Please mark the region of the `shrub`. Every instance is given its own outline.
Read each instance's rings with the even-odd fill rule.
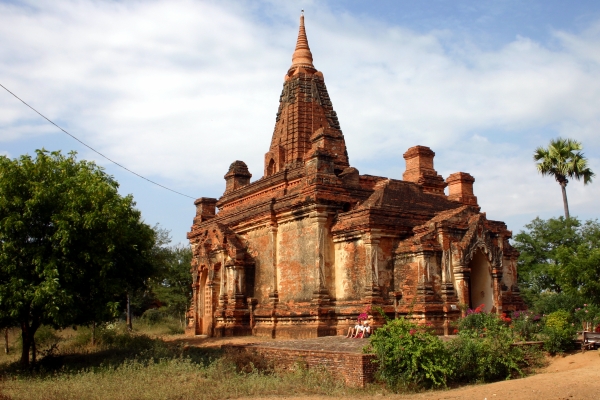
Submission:
[[[545,322],[546,328],[558,330],[562,330],[567,328],[569,324],[570,315],[567,311],[563,310],[559,310],[550,314],[546,317]]]
[[[35,340],[37,356],[42,357],[55,353],[58,349],[59,344],[64,340],[55,329],[47,325],[41,325],[35,333]],[[22,336],[19,334],[16,341],[16,349],[19,353],[22,349]]]
[[[571,323],[571,317],[570,313],[564,310],[559,310],[548,315],[545,319],[545,326],[542,332],[544,340],[544,349],[552,355],[566,351],[571,350],[573,347],[576,330],[574,323]]]
[[[548,315],[556,311],[563,310],[573,310],[585,302],[579,295],[565,292],[555,293],[550,292],[540,294],[533,304],[533,311],[542,315]]]
[[[148,309],[142,314],[141,319],[148,323],[150,325],[157,324],[162,322],[166,319],[167,315],[166,313],[157,309]]]
[[[458,321],[458,327],[459,331],[464,331],[475,332],[480,335],[483,334],[498,330],[503,327],[506,327],[511,320],[504,314],[500,317],[493,313],[487,313],[483,311],[483,304],[474,310],[467,310],[467,316]]]
[[[50,355],[57,351],[59,343],[64,340],[58,335],[57,331],[49,326],[43,325],[39,327],[35,334],[36,348],[39,355],[43,357],[47,355]]]
[[[600,307],[594,304],[589,304],[585,303],[581,308],[574,309],[574,318],[577,328],[577,329],[582,328],[589,331],[594,331],[596,327],[600,324]]]
[[[403,387],[433,387],[446,386],[448,377],[453,374],[453,364],[445,345],[438,337],[433,335],[424,327],[419,326],[403,318],[388,321],[384,326],[375,331],[370,340],[371,349],[377,356],[375,362],[379,363],[378,378],[384,381],[393,391]]]
[[[512,334],[508,328],[504,327],[486,334],[479,334],[475,331],[464,330],[459,333],[458,337],[448,344],[455,366],[454,380],[462,382],[488,382],[500,379],[507,379],[515,375],[523,375],[522,368],[528,365],[521,347],[512,346],[513,341]]]
[[[500,316],[494,313],[484,313],[480,306],[458,322],[459,332],[458,337],[447,344],[455,364],[454,380],[464,382],[487,382],[502,379],[507,379],[516,375],[523,375],[523,370],[530,365],[528,352],[521,347],[513,346],[514,336],[512,329],[508,325],[512,320],[504,315]]]
[[[530,341],[537,340],[539,334],[543,328],[543,323],[540,315],[529,311],[515,311],[512,316],[512,327],[515,340],[522,341]]]

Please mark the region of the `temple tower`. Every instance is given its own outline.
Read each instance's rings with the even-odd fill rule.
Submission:
[[[296,47],[292,57],[292,64],[284,78],[284,83],[270,147],[265,156],[264,175],[270,176],[286,168],[303,162],[317,149],[330,154],[334,160],[334,170],[338,174],[349,165],[345,142],[337,117],[328,94],[322,73],[314,68],[312,54],[309,47],[304,24],[304,14],[300,18],[300,27]]]
[[[345,334],[359,316],[377,307],[389,316],[409,315],[420,323],[429,323],[438,334],[448,334],[454,320],[460,316],[461,304],[475,306],[483,303],[487,311],[506,312],[523,308],[517,285],[517,251],[510,246],[511,233],[503,222],[490,220],[481,211],[473,191],[474,177],[464,172],[451,174],[446,181],[434,168],[434,152],[426,146],[414,146],[403,154],[407,166],[402,180],[360,173],[349,165],[344,138],[321,73],[314,66],[302,15],[292,63],[285,76],[270,147],[264,158],[264,177],[253,182],[247,165],[239,160],[232,162],[225,176],[225,190],[220,199],[200,198],[195,201],[196,215],[188,236],[192,250],[193,299],[188,314],[186,333],[213,336],[254,335],[272,337],[302,338]],[[377,313],[372,313],[375,327],[385,322]]]

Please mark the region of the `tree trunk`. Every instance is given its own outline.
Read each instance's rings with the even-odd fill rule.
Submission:
[[[28,368],[34,364],[35,364],[36,358],[35,333],[39,327],[40,323],[34,320],[29,326],[27,322],[21,322],[22,350],[21,358],[20,363],[23,368]],[[31,364],[30,361],[30,350],[32,353]]]
[[[22,339],[22,351],[20,363],[23,368],[28,368],[30,364],[29,363],[30,359],[29,357],[31,345],[31,339],[30,330],[29,326],[25,323],[21,323],[21,327],[22,331],[21,333]]]
[[[36,346],[35,339],[34,335],[32,335],[31,340],[31,351],[32,355],[31,360],[31,366],[35,366],[37,358],[37,351]]]
[[[127,295],[127,300],[126,319],[127,329],[130,331],[132,331],[132,320],[130,302],[130,298],[128,293]]]
[[[565,218],[568,219],[570,218],[568,204],[566,191],[566,187],[568,182],[565,178],[564,182],[559,182],[562,190],[563,204],[564,206]]]
[[[9,339],[8,341],[9,327],[5,328],[4,333],[5,354],[9,355]]]

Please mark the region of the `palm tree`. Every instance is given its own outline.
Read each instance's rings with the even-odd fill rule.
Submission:
[[[579,180],[583,179],[584,185],[592,182],[592,179],[595,175],[588,166],[587,160],[580,151],[584,148],[581,143],[572,139],[558,138],[550,141],[548,148],[538,147],[535,151],[533,157],[538,171],[543,175],[555,176],[556,181],[561,185],[564,206],[565,218],[569,218],[569,212],[566,191],[566,187],[568,183],[568,178]]]

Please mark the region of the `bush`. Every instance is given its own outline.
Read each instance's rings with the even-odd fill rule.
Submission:
[[[382,380],[393,390],[397,390],[402,387],[433,387],[446,386],[448,377],[453,374],[453,367],[448,350],[442,341],[431,333],[425,328],[412,323],[404,318],[389,321],[382,327],[375,331],[370,340],[370,346],[377,357],[376,361],[379,365],[378,378]]]
[[[577,329],[581,328],[588,331],[594,331],[597,326],[600,325],[600,307],[594,304],[589,304],[585,303],[581,308],[574,309],[574,320],[576,324]]]
[[[150,325],[157,324],[162,322],[166,319],[167,315],[163,312],[157,309],[148,309],[142,314],[141,319],[146,322]]]
[[[47,355],[50,355],[57,351],[59,343],[63,341],[63,340],[58,334],[56,330],[51,327],[46,325],[41,325],[38,329],[35,334],[36,349],[39,355],[43,357]]]
[[[537,340],[539,335],[543,328],[543,322],[540,315],[529,311],[515,311],[512,316],[512,327],[515,340],[520,341],[530,341]]]
[[[573,349],[574,345],[574,340],[576,329],[574,325],[571,321],[571,317],[570,313],[564,310],[559,310],[548,315],[545,319],[545,326],[543,330],[544,345],[544,349],[552,355]]]
[[[462,330],[457,338],[448,344],[455,367],[455,372],[453,379],[460,382],[488,382],[503,379],[508,379],[516,375],[523,375],[522,369],[528,365],[525,359],[525,354],[520,347],[512,346],[513,342],[512,334],[507,327],[485,334],[479,334],[475,331]]]
[[[563,292],[559,293],[554,293],[551,292],[547,293],[540,293],[533,303],[532,310],[541,315],[548,315],[556,311],[563,310],[573,310],[585,302],[581,297],[575,294],[567,293]]]
[[[513,346],[514,338],[513,328],[507,326],[512,320],[504,315],[500,316],[496,314],[483,312],[481,307],[471,311],[466,317],[461,319],[458,324],[459,330],[458,338],[452,341],[448,345],[453,360],[455,364],[455,372],[453,379],[460,382],[487,382],[502,379],[507,379],[517,375],[524,375],[523,370],[536,360],[535,354],[529,354],[529,350],[525,350],[521,347]]]
[[[491,331],[495,331],[507,326],[512,321],[504,313],[500,318],[497,314],[483,312],[483,304],[474,310],[467,310],[467,316],[458,321],[458,327],[459,331],[465,331],[474,332],[480,335],[488,333]]]
[[[37,330],[35,334],[35,340],[37,356],[42,357],[55,353],[58,349],[60,343],[64,340],[58,333],[58,331],[47,325],[41,325]],[[19,353],[22,349],[22,337],[19,333],[17,337],[15,349]]]

